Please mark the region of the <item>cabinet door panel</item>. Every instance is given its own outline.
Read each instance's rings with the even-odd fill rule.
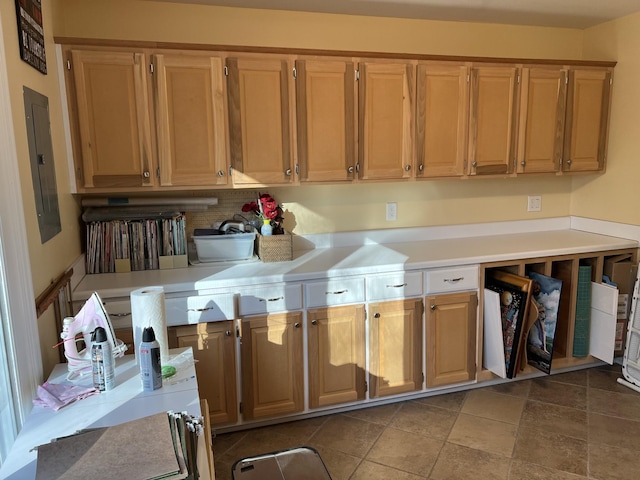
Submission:
[[[154,56],[156,79],[157,135],[161,185],[210,185],[225,184],[227,179],[226,170],[227,156],[226,151],[222,62],[220,57],[162,54]]]
[[[422,299],[373,304],[369,305],[370,319],[370,375],[371,397],[378,397],[421,390],[423,374],[421,366],[422,362]]]
[[[178,347],[192,347],[194,357],[200,397],[207,400],[212,424],[236,423],[238,417],[237,412],[236,375],[236,356],[234,327],[232,321],[214,323],[204,323],[194,326],[174,327]]]
[[[309,360],[309,407],[315,408],[365,399],[365,343],[364,306],[337,307],[307,311]]]
[[[84,188],[134,187],[153,186],[154,161],[153,155],[146,67],[147,61],[144,53],[71,50],[77,104],[78,126],[80,140],[83,174],[83,184]]]
[[[233,180],[235,184],[280,184],[292,182],[291,168],[292,158],[290,141],[291,137],[289,114],[289,67],[286,59],[228,58],[227,63],[229,73],[228,80],[228,97],[231,165],[235,170]]]
[[[359,160],[361,179],[401,179],[411,177],[413,165],[413,138],[414,134],[413,119],[414,115],[415,75],[413,66],[406,64],[364,63],[360,64],[359,97],[360,114],[359,126],[360,130],[359,139],[360,143]]]
[[[461,176],[465,173],[464,166],[466,155],[469,93],[468,70],[467,66],[418,65],[418,95],[416,143],[417,147],[417,176],[430,177],[444,177]]]
[[[520,108],[520,122],[518,148],[517,173],[552,173],[558,171],[562,159],[566,94],[566,72],[560,69],[542,68],[524,68],[522,72],[522,86]]]
[[[566,145],[565,159],[562,170],[574,172],[603,170],[605,161],[609,108],[611,92],[611,72],[607,70],[570,70],[565,141]]]
[[[321,60],[298,60],[296,64],[297,126],[298,152],[301,181],[319,182],[328,181],[347,181],[353,179],[355,160],[355,124],[356,120],[355,87],[355,70],[353,62]]]
[[[255,419],[302,411],[304,399],[303,390],[302,314],[298,312],[288,314],[272,315],[242,319],[242,365],[243,417],[247,419]]]
[[[427,370],[426,384],[427,388],[474,380],[476,371],[476,338],[477,292],[466,292],[426,297],[426,310]]]
[[[514,136],[516,87],[517,67],[500,67],[484,66],[472,68],[469,155],[470,168],[469,174],[474,175],[511,173],[514,157],[513,145],[515,140]]]

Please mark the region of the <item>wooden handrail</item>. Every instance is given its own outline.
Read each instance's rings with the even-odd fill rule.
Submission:
[[[61,290],[65,288],[70,282],[73,273],[73,269],[69,269],[54,280],[49,287],[47,287],[35,300],[37,319],[45,312],[58,296]]]

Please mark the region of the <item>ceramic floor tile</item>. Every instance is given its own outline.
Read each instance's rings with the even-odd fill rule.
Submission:
[[[589,412],[635,420],[640,420],[640,394],[630,395],[624,393],[620,393],[596,389],[590,389],[589,396]]]
[[[588,370],[576,370],[578,371],[566,372],[568,373],[554,374],[544,378],[547,380],[560,383],[564,383],[586,387],[588,382]]]
[[[427,478],[425,477],[415,475],[407,472],[403,472],[390,467],[370,462],[365,460],[360,464],[355,472],[349,480],[387,480],[391,479],[396,480],[419,480]]]
[[[230,457],[233,461],[248,457],[254,456],[295,447],[301,446],[299,439],[293,438],[273,432],[269,427],[265,427],[252,430],[238,442],[228,449],[224,456]]]
[[[592,388],[602,389],[615,392],[633,395],[638,393],[633,390],[618,383],[617,379],[622,377],[621,372],[609,370],[597,369],[589,369],[589,386]]]
[[[587,480],[588,477],[569,473],[538,465],[520,461],[521,460],[512,460],[508,480]]]
[[[631,420],[591,413],[589,415],[589,436],[590,444],[604,444],[614,446],[623,444],[625,447],[634,449],[640,452],[640,422]]]
[[[395,416],[390,424],[391,427],[425,436],[443,440],[447,437],[458,415],[456,412],[416,402],[405,402]]]
[[[455,411],[460,411],[461,408],[466,398],[467,392],[457,392],[448,394],[436,395],[413,400],[416,402]]]
[[[640,476],[640,457],[636,449],[625,448],[624,444],[622,440],[618,446],[598,445],[590,445],[589,450],[589,466],[590,478],[596,480],[637,480]]]
[[[330,416],[322,416],[309,419],[283,423],[267,427],[263,427],[258,430],[266,430],[270,433],[283,435],[289,438],[293,442],[303,446],[309,439],[323,424],[329,420]]]
[[[585,411],[532,400],[528,400],[525,406],[520,425],[536,428],[538,428],[581,439],[586,441],[588,432],[587,423],[587,412]]]
[[[366,460],[392,467],[407,472],[427,477],[433,467],[443,445],[443,441],[391,428],[387,428],[382,434],[367,455]]]
[[[483,480],[487,479],[496,480],[507,480],[509,465],[510,460],[505,457],[470,448],[464,447],[446,442],[428,479],[433,480]]]
[[[583,476],[587,476],[587,442],[579,439],[558,434],[553,431],[529,427],[524,425],[519,428],[514,454],[514,458],[524,461]]]
[[[332,480],[348,480],[362,460],[361,458],[356,457],[325,447],[317,447],[316,449],[320,455],[330,475]]]
[[[522,380],[520,381],[510,381],[506,383],[490,386],[484,389],[498,393],[527,398],[532,384],[530,380]]]
[[[583,386],[572,385],[570,384],[537,379],[532,381],[531,388],[529,394],[529,399],[584,410],[587,408],[587,388]]]
[[[246,430],[244,431],[232,432],[223,434],[219,434],[214,437],[212,443],[212,448],[214,455],[221,455],[225,453],[234,445],[240,441],[248,434]]]
[[[309,440],[310,445],[316,448],[323,447],[327,447],[356,457],[363,458],[377,439],[384,429],[384,426],[343,415],[337,415],[329,418]]]
[[[468,393],[461,412],[467,414],[500,421],[513,424],[518,424],[525,404],[525,399],[518,397],[493,392],[482,389],[477,389]]]
[[[515,425],[493,420],[461,413],[453,427],[447,441],[459,445],[484,451],[490,453],[505,456],[511,458],[516,439],[517,426]]]
[[[345,412],[342,414],[355,418],[383,425],[388,425],[397,412],[401,407],[402,403],[394,403],[394,404],[372,407]]]

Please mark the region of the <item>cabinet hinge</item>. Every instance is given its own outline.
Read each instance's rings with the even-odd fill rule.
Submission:
[[[156,177],[159,178],[160,178],[160,169],[161,168],[157,167],[156,172]]]
[[[243,403],[241,402],[239,402],[239,412],[242,413],[243,413]]]
[[[295,168],[295,174],[298,175],[299,175],[300,168],[298,163],[296,163]]]
[[[225,76],[229,76],[229,71],[227,66],[225,64],[224,69],[224,74]]]
[[[355,79],[357,82],[360,78],[360,74],[359,70],[355,70]]]
[[[520,75],[518,74],[516,78],[517,85],[518,84],[520,84]]]
[[[231,179],[232,175],[233,167],[231,166],[229,166],[229,176]]]
[[[568,76],[565,75],[565,84],[568,85]]]
[[[236,337],[239,338],[240,338],[240,330],[238,326],[237,325],[235,329]]]
[[[611,77],[609,80],[610,87],[611,86],[613,81]]]
[[[154,74],[154,67],[153,63],[150,63],[149,66],[149,72],[150,74]]]
[[[68,70],[70,71],[71,69],[71,61],[67,59],[66,63],[67,69]]]
[[[292,70],[292,75],[294,79],[297,79],[297,71],[296,67],[293,67]]]
[[[470,81],[470,74],[467,74],[466,79],[467,83],[471,82]]]
[[[423,383],[425,382],[425,376],[423,371],[421,374],[422,381],[421,379],[422,384]]]

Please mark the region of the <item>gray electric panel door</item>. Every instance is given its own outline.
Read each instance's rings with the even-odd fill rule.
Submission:
[[[55,170],[51,137],[48,104],[48,98],[26,87],[23,87],[26,120],[33,188],[40,233],[42,243],[46,242],[61,231],[61,225],[59,211]]]

